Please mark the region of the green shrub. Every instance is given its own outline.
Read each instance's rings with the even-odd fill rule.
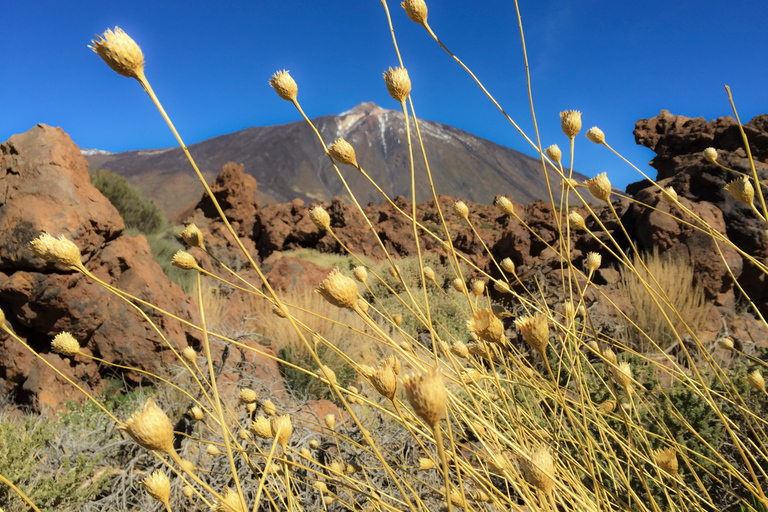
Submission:
[[[141,192],[124,177],[110,171],[99,169],[94,169],[89,172],[92,184],[113,204],[120,214],[127,228],[134,228],[144,234],[151,234],[156,233],[163,229],[166,223],[165,215],[159,208],[152,199],[145,198]]]

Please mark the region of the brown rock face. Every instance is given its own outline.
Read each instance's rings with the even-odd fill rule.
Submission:
[[[14,136],[0,146],[0,305],[11,328],[47,361],[81,385],[97,389],[104,376],[112,371],[81,356],[66,360],[50,350],[51,339],[59,332],[68,331],[80,342],[83,351],[113,362],[157,373],[174,358],[167,345],[144,319],[139,310],[80,274],[43,261],[29,251],[29,242],[44,231],[69,237],[81,250],[83,263],[94,275],[108,283],[190,321],[196,308],[177,285],[171,283],[151,256],[149,247],[143,236],[131,237],[123,233],[124,225],[117,211],[90,183],[86,161],[77,147],[61,129],[38,125],[26,133]],[[20,343],[6,335],[0,335],[0,392],[15,392],[19,401],[59,409],[69,400],[83,400],[83,396]],[[141,307],[175,348],[187,346],[187,334],[178,322],[172,321],[148,308]],[[134,371],[124,374],[131,382],[140,382],[143,377]]]

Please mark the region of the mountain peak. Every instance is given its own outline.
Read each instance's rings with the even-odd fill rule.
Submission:
[[[384,110],[373,102],[362,102],[351,109],[343,112],[338,115],[343,116],[358,114],[370,114],[375,112]]]

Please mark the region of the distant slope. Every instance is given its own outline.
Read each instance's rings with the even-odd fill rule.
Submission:
[[[302,121],[282,125],[255,127],[209,139],[188,147],[207,179],[212,180],[228,161],[245,164],[245,171],[256,178],[263,203],[286,202],[298,197],[308,201],[316,199],[329,200],[335,195],[348,196],[310,127]],[[496,194],[509,194],[513,200],[524,203],[548,197],[539,160],[444,124],[421,120],[420,125],[437,193],[467,200],[490,203]],[[340,115],[327,115],[313,120],[327,144],[342,136],[355,147],[357,158],[367,173],[391,196],[404,195],[410,198],[410,171],[403,113],[383,109],[372,103],[363,103]],[[120,153],[87,155],[90,166],[108,169],[125,176],[171,215],[200,198],[203,191],[180,148],[131,151]],[[383,201],[381,195],[352,166],[339,167],[361,204]],[[430,200],[431,194],[423,160],[411,122],[417,177],[418,201]],[[554,185],[561,181],[551,175]]]

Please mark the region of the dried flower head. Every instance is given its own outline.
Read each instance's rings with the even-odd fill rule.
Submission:
[[[217,446],[213,444],[209,444],[206,448],[206,453],[211,456],[216,456],[221,454],[222,453]]]
[[[658,449],[653,452],[656,463],[662,470],[674,478],[678,473],[678,463],[675,450],[671,447],[667,447],[662,449]]]
[[[373,386],[381,395],[390,400],[393,400],[396,394],[397,388],[397,377],[393,367],[389,365],[381,365],[370,375],[370,381]]]
[[[239,392],[239,399],[241,403],[247,404],[256,402],[257,398],[257,393],[253,389],[249,388],[241,388]]]
[[[715,163],[718,157],[718,154],[716,149],[712,147],[707,147],[703,152],[705,159],[713,163]]]
[[[552,490],[554,486],[555,468],[554,460],[551,452],[549,448],[544,445],[533,450],[529,450],[526,457],[521,457],[519,461],[527,481],[538,489],[547,493]]]
[[[504,215],[514,215],[514,206],[511,200],[505,196],[501,195],[497,195],[494,199],[493,205]]]
[[[545,149],[545,153],[549,158],[551,160],[555,163],[561,163],[562,153],[560,149],[557,144],[553,144]]]
[[[523,338],[530,347],[544,355],[549,342],[549,329],[546,315],[539,313],[522,317],[515,320],[515,324],[520,330]]]
[[[187,245],[191,247],[196,247],[204,251],[205,251],[205,248],[203,239],[203,235],[199,228],[193,223],[190,223],[180,234],[180,236]]]
[[[299,455],[303,458],[309,461],[313,461],[314,460],[312,456],[311,451],[306,447],[302,447],[299,451]]]
[[[142,485],[151,496],[165,505],[166,509],[170,509],[169,500],[171,484],[167,475],[163,471],[156,470],[142,481]]]
[[[398,313],[396,313],[392,315],[392,321],[395,326],[400,327],[401,324],[403,319],[402,314]]]
[[[313,207],[309,209],[308,215],[317,228],[323,231],[329,230],[331,221],[328,213],[323,207],[318,205]]]
[[[455,290],[460,293],[464,293],[466,291],[466,287],[464,281],[460,278],[456,277],[458,278],[455,278],[451,281],[451,285],[454,289]]]
[[[757,369],[750,373],[746,377],[747,381],[750,385],[750,386],[759,391],[765,392],[766,388],[764,379],[759,369]]]
[[[381,364],[391,367],[396,375],[399,375],[401,371],[401,365],[400,361],[395,354],[390,354]]]
[[[475,334],[484,341],[503,344],[507,343],[507,339],[504,333],[504,326],[500,319],[495,315],[491,309],[485,309],[477,311],[473,316],[472,319],[468,320],[467,324],[469,331]]]
[[[472,368],[462,372],[460,376],[463,383],[466,384],[473,384],[478,382],[483,379],[483,374],[476,369]]]
[[[280,445],[285,450],[292,433],[292,425],[290,415],[284,415],[282,416],[278,416],[271,418],[271,424],[272,434]]]
[[[560,113],[561,127],[566,136],[573,139],[579,132],[582,126],[581,117],[581,112],[576,110],[568,110]]]
[[[470,284],[471,292],[477,297],[482,296],[485,290],[485,282],[481,280],[477,279],[473,279]]]
[[[447,392],[441,374],[437,368],[433,368],[429,373],[414,375],[410,375],[403,378],[403,385],[408,400],[416,415],[431,427],[435,428],[444,415],[447,401]]]
[[[754,198],[754,189],[748,176],[745,175],[730,182],[724,188],[738,201],[747,205],[752,205]]]
[[[561,188],[568,190],[575,190],[575,188],[580,187],[579,183],[575,179],[571,178],[564,178],[561,183]]]
[[[723,349],[726,350],[733,350],[734,348],[734,342],[733,340],[729,335],[718,340],[718,346]]]
[[[320,379],[325,379],[331,384],[338,384],[337,378],[335,372],[331,368],[326,365],[322,365],[321,369],[316,373]]]
[[[436,277],[435,271],[430,267],[426,266],[428,267],[424,267],[423,271],[424,279],[428,281],[435,281]]]
[[[279,97],[287,101],[296,101],[298,90],[296,83],[287,70],[283,70],[281,71],[277,71],[271,78],[269,82]]]
[[[32,252],[42,259],[48,262],[56,263],[73,268],[79,269],[83,268],[80,251],[77,246],[63,235],[57,239],[44,231],[39,237],[30,242],[30,248]]]
[[[66,357],[73,357],[80,352],[80,346],[76,339],[68,332],[63,332],[56,335],[53,340],[51,347],[53,352],[60,354]]]
[[[321,481],[316,481],[313,485],[314,489],[322,493],[328,492],[328,488],[326,483],[325,485],[325,482]]]
[[[576,211],[571,211],[568,215],[568,219],[569,225],[572,229],[577,230],[586,230],[586,225],[584,217]]]
[[[403,103],[408,97],[411,90],[411,82],[406,69],[402,67],[398,67],[394,68],[390,67],[388,71],[384,72],[383,75],[389,94],[397,101]]]
[[[515,265],[511,258],[507,257],[501,261],[501,266],[503,270],[510,273],[514,273],[515,271]]]
[[[190,253],[180,250],[174,254],[174,255],[171,261],[171,264],[176,267],[186,270],[193,270],[199,268],[195,259]]]
[[[276,407],[274,403],[270,400],[267,400],[262,403],[263,412],[264,411],[267,415],[272,416],[276,414]]]
[[[586,184],[590,193],[596,198],[605,202],[609,202],[611,191],[612,189],[610,181],[607,177],[606,173],[602,173],[587,181]]]
[[[587,131],[586,136],[589,140],[597,144],[602,144],[605,140],[605,136],[603,131],[598,128],[599,127],[594,126]]]
[[[197,406],[194,406],[189,409],[189,414],[194,420],[198,421],[202,420],[204,416],[203,412],[201,408]]]
[[[628,393],[631,393],[633,388],[632,377],[632,370],[630,364],[624,360],[623,362],[619,363],[617,367],[612,367],[611,371],[614,381]]]
[[[120,429],[127,433],[135,442],[144,448],[150,450],[165,452],[169,454],[174,453],[173,442],[173,430],[170,420],[163,410],[159,408],[151,398],[143,405],[141,410],[134,413],[125,423]]]
[[[616,365],[617,363],[617,357],[615,353],[611,348],[607,347],[603,350],[603,351],[602,355],[606,362],[611,363],[609,364]]]
[[[287,316],[285,306],[277,306],[277,305],[272,308],[272,313],[281,318],[286,318]]]
[[[663,189],[661,193],[661,200],[671,204],[675,204],[678,200],[678,194],[672,186],[668,186]]]
[[[320,283],[316,290],[324,299],[334,306],[342,308],[355,309],[357,305],[358,288],[354,280],[343,275],[338,268],[334,268],[332,272]]]
[[[252,433],[258,437],[265,439],[270,439],[274,436],[272,434],[271,423],[269,419],[263,416],[259,416],[251,422],[250,429]]]
[[[102,37],[97,35],[97,40],[92,40],[93,45],[89,47],[101,57],[108,66],[120,75],[132,78],[139,80],[144,78],[144,59],[142,51],[136,42],[126,34],[123,30],[116,26],[114,32],[108,28]]]
[[[495,290],[501,293],[508,294],[512,293],[511,289],[507,283],[503,281],[495,281],[493,286]]]
[[[336,418],[334,414],[330,413],[325,415],[324,420],[326,427],[332,430],[334,429],[336,422]]]
[[[194,488],[188,485],[187,485],[183,488],[182,492],[186,497],[191,499],[194,494]]]
[[[435,468],[435,463],[431,460],[433,459],[425,458],[419,458],[418,462],[419,464],[419,469],[422,470],[429,470]]]
[[[404,0],[401,4],[401,6],[405,11],[408,17],[414,22],[425,26],[427,22],[428,10],[424,0]]]
[[[319,444],[317,440],[313,439],[311,440],[310,440],[308,444],[311,449],[316,450],[319,446]]]
[[[613,412],[616,408],[617,404],[616,400],[607,400],[598,405],[598,410],[604,414],[609,414]]]
[[[181,352],[182,357],[188,361],[190,363],[194,364],[196,361],[197,356],[197,352],[190,346],[186,346]]]
[[[363,266],[358,266],[353,269],[353,275],[356,280],[361,283],[365,283],[367,279],[368,275],[366,268]]]
[[[213,508],[213,512],[246,512],[240,499],[238,494],[234,489],[227,487],[219,500],[216,501]]]
[[[400,273],[400,269],[399,265],[394,264],[393,266],[388,267],[388,272],[390,276],[396,279],[398,278],[398,274]]]
[[[452,353],[458,357],[466,359],[469,355],[469,351],[467,345],[461,341],[457,341],[452,345],[450,349]]]
[[[602,262],[602,258],[600,254],[596,252],[588,252],[586,256],[585,263],[586,267],[590,273],[594,272],[600,268]]]
[[[453,204],[453,208],[454,212],[458,216],[465,220],[469,219],[468,218],[469,212],[467,205],[463,201],[459,200]]]
[[[329,152],[333,158],[337,160],[340,163],[346,165],[351,165],[358,168],[355,151],[352,145],[343,138],[339,138],[329,147]]]

